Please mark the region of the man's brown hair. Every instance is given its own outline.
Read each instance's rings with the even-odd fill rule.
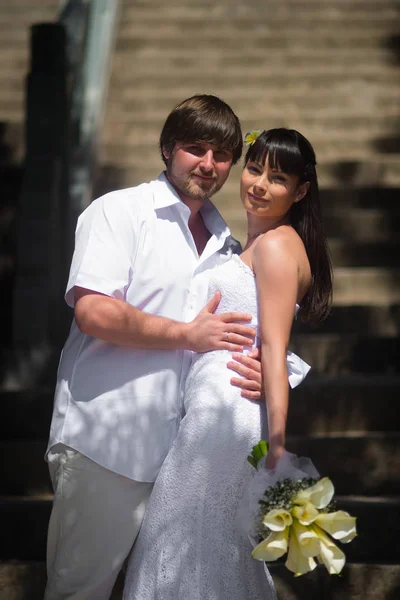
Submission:
[[[171,154],[176,142],[192,143],[199,142],[204,142],[212,144],[222,149],[231,151],[233,159],[232,164],[236,163],[242,155],[242,134],[239,120],[229,105],[216,96],[203,94],[193,96],[180,103],[171,111],[164,124],[160,137],[160,147],[162,158],[166,165],[166,160],[163,154],[163,148]]]

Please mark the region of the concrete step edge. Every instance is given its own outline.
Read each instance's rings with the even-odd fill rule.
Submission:
[[[374,591],[368,588],[368,582],[376,581],[393,583],[393,591],[400,573],[400,565],[395,563],[362,562],[347,562],[341,578],[329,578],[322,566],[318,567],[314,572],[296,580],[283,564],[269,563],[268,568],[275,581],[279,600],[378,600]],[[46,567],[44,561],[8,561],[0,564],[0,578],[4,585],[4,591],[0,593],[0,600],[42,600],[46,576]],[[121,600],[123,584],[123,574],[120,575],[110,600]],[[379,596],[379,600],[393,600],[393,593],[390,599],[389,595]],[[335,588],[337,593],[331,594],[331,587]]]
[[[257,120],[260,128],[267,121],[275,126],[289,124],[298,129],[303,128],[317,129],[313,134],[321,136],[321,129],[324,125],[328,130],[333,127],[343,130],[350,127],[354,130],[365,126],[368,118],[371,126],[371,132],[366,137],[374,136],[378,139],[382,138],[383,134],[394,134],[399,118],[399,107],[394,104],[385,108],[374,106],[380,114],[373,114],[373,109],[364,112],[360,111],[354,112],[352,108],[343,107],[340,113],[336,109],[318,106],[313,108],[312,103],[304,110],[294,105],[288,106],[284,109],[276,105],[274,100],[268,111],[260,109],[258,118],[254,118],[254,112],[246,114],[246,110],[236,109],[239,114],[245,134],[247,128],[251,129]],[[120,133],[118,128],[123,127],[127,133],[131,132],[138,132],[142,129],[147,129],[152,136],[158,132],[170,110],[173,106],[168,105],[157,113],[153,113],[150,106],[139,108],[132,114],[128,109],[125,101],[120,101],[119,105],[110,103],[103,129],[103,135],[112,134],[113,129]],[[0,99],[6,104],[7,98],[4,94]],[[392,103],[396,103],[398,99],[394,99]],[[388,131],[381,130],[386,127]],[[335,137],[340,137],[338,132]]]
[[[204,60],[199,58],[198,62],[194,60],[187,66],[172,63],[168,65],[168,73],[165,72],[165,61],[161,64],[150,64],[146,61],[141,61],[134,70],[135,77],[157,78],[161,81],[176,76],[184,77],[189,81],[193,79],[205,79],[217,76],[224,81],[231,77],[235,79],[246,78],[247,82],[260,80],[260,84],[273,78],[288,77],[295,86],[297,79],[306,78],[310,80],[332,77],[362,77],[366,75],[380,81],[398,76],[400,72],[400,68],[395,64],[354,64],[349,61],[344,65],[334,62],[323,65],[292,66],[286,65],[284,74],[282,74],[282,64],[271,64],[271,60],[265,61],[265,72],[262,63],[254,67],[245,67],[226,64],[223,60],[215,64],[204,66]],[[127,82],[132,82],[132,73],[116,71],[113,80],[114,85]],[[194,68],[197,62],[199,63],[201,70],[197,69],[194,74]]]
[[[312,442],[314,440],[319,440],[323,439],[332,441],[332,443],[338,443],[342,440],[352,441],[364,440],[380,442],[383,441],[400,442],[400,432],[394,431],[371,431],[369,430],[364,432],[360,431],[332,431],[320,433],[312,433],[298,434],[294,435],[289,433],[287,437],[291,442],[306,441]]]
[[[340,123],[338,119],[326,124],[325,131],[322,130],[323,118],[308,122],[304,120],[288,118],[285,122],[280,121],[276,126],[292,126],[304,132],[318,152],[318,147],[326,146],[335,144],[339,147],[346,142],[348,138],[352,138],[354,143],[363,144],[374,144],[378,135],[390,139],[397,140],[396,131],[393,130],[393,123],[389,122],[385,131],[384,123],[372,123],[369,130],[358,124],[353,127]],[[148,124],[137,122],[130,125],[124,121],[118,123],[111,123],[103,131],[105,136],[107,132],[110,139],[108,145],[111,150],[112,145],[116,149],[125,149],[134,152],[157,149],[162,123],[152,121]],[[400,160],[400,152],[392,154]],[[125,137],[121,139],[120,135],[124,129]],[[118,144],[113,138],[118,138]],[[378,155],[383,153],[376,151]]]
[[[307,85],[303,82],[291,90],[291,103],[308,99],[312,104],[313,98],[321,98],[328,102],[332,102],[332,93],[335,92],[335,101],[340,100],[348,99],[348,85],[335,86],[336,88],[328,93],[323,86],[317,89],[313,90],[312,98],[310,98],[310,91]],[[392,97],[396,99],[400,98],[400,92],[397,83],[388,84],[383,88],[381,84],[373,82],[353,82],[351,87],[357,90],[359,87],[360,93],[372,90],[377,100],[388,97]],[[157,84],[150,84],[147,80],[142,82],[140,86],[133,90],[131,99],[127,94],[125,97],[133,102],[160,102],[159,97],[154,93],[157,88]],[[184,98],[194,92],[190,86],[183,83],[179,86],[173,87],[168,87],[163,90],[163,95],[162,102],[170,102],[170,109]],[[246,91],[237,84],[224,92],[224,98],[234,106],[241,101],[248,104],[248,98],[260,88],[246,86]],[[282,102],[282,91],[271,88],[263,89],[263,103],[272,101],[273,100]],[[118,94],[116,99],[113,97],[111,88],[110,93],[109,103],[121,104],[123,98]]]
[[[386,505],[394,507],[400,506],[400,496],[394,495],[367,496],[363,495],[335,495],[334,498],[339,503],[345,503],[349,505],[378,506]],[[52,504],[53,498],[53,494],[33,494],[28,496],[14,495],[7,495],[0,492],[0,514],[1,512],[1,506],[6,505],[15,504],[23,506],[29,506],[42,505],[47,506]]]
[[[239,32],[242,37],[251,32],[251,38],[245,41],[254,43],[267,38],[271,40],[292,40],[292,48],[297,40],[310,40],[310,24],[307,18],[304,22],[288,23],[286,17],[276,21],[260,18],[256,27],[253,19],[246,20],[238,19],[236,24],[230,21],[214,22],[208,22],[207,28],[202,31],[203,42],[217,37],[221,40],[236,38]],[[338,41],[361,40],[373,40],[385,35],[396,34],[398,30],[397,23],[394,23],[392,17],[381,22],[372,20],[350,23],[349,27],[338,29],[336,21],[331,23],[327,20],[322,21],[313,32],[313,44],[317,45],[321,41],[332,36]],[[182,20],[162,23],[162,27],[144,27],[145,23],[140,22],[126,23],[122,22],[118,32],[117,41],[117,51],[119,42],[131,39],[137,40],[144,39],[149,42],[154,41],[169,40],[178,41],[175,36],[181,34],[187,35],[196,32],[198,28],[197,22]],[[279,30],[276,25],[285,21],[285,27]]]
[[[209,6],[202,7],[179,4],[170,4],[167,11],[156,11],[153,7],[135,6],[125,8],[123,23],[127,26],[134,22],[144,23],[148,21],[154,24],[162,25],[169,22],[191,21],[209,24],[211,17],[213,20],[221,18],[229,21],[229,23],[239,21],[248,21],[254,23],[255,15],[259,20],[267,12],[269,23],[274,23],[295,15],[296,23],[308,20],[330,22],[345,21],[349,27],[355,22],[366,21],[377,23],[389,21],[398,16],[398,11],[393,5],[381,6],[379,12],[366,10],[357,5],[349,5],[340,9],[336,6],[335,8],[329,8],[323,5],[291,4],[287,2],[281,3],[270,3],[267,7],[259,4],[253,6],[248,4],[244,7],[240,5],[234,6],[222,3],[211,11]]]

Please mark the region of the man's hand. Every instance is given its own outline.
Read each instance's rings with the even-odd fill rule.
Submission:
[[[236,312],[229,312],[216,315],[214,313],[221,299],[221,295],[218,291],[191,323],[186,324],[187,331],[186,336],[189,342],[188,348],[197,352],[206,352],[212,350],[227,350],[233,352],[242,352],[245,346],[250,347],[253,345],[256,334],[256,330],[251,326],[238,323],[251,321],[252,316],[246,313]]]
[[[227,367],[242,376],[240,378],[234,377],[229,382],[234,386],[242,389],[241,394],[242,397],[253,400],[260,400],[264,395],[261,362],[261,353],[259,349],[255,349],[248,354],[233,354],[232,357],[233,360],[227,363]]]

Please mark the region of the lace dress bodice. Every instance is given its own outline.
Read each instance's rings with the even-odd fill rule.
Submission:
[[[261,336],[259,324],[259,310],[256,279],[254,273],[250,267],[243,262],[239,255],[234,254],[231,260],[216,268],[211,275],[209,284],[208,299],[212,298],[217,291],[221,291],[221,300],[216,310],[216,314],[227,312],[244,312],[252,315],[251,325],[256,329],[257,333],[253,347],[261,347]],[[231,351],[219,350],[202,354],[198,354],[193,357],[191,370],[186,383],[185,404],[186,410],[191,396],[191,391],[188,387],[194,377],[198,377],[198,372],[204,365],[212,362],[217,363],[225,363],[230,359]],[[288,349],[287,354],[287,363],[289,383],[291,387],[296,387],[304,378],[311,367],[299,357]],[[296,304],[294,308],[294,318],[300,306]],[[250,348],[246,348],[243,353],[249,352]]]
[[[258,324],[258,306],[256,280],[252,269],[242,261],[239,255],[234,254],[231,260],[216,268],[211,275],[209,285],[209,300],[217,291],[221,291],[221,300],[216,311],[217,314],[228,312],[243,312],[251,314],[253,318],[251,324],[258,332],[255,345],[260,346],[260,334]]]

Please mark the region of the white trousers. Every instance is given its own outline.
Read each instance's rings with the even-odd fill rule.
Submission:
[[[140,528],[149,496],[153,487],[152,483],[136,482],[104,468],[78,452],[62,444],[56,444],[49,453],[49,467],[55,495],[49,525],[47,547],[47,570],[48,580],[44,600],[108,600],[118,574],[133,545]]]

